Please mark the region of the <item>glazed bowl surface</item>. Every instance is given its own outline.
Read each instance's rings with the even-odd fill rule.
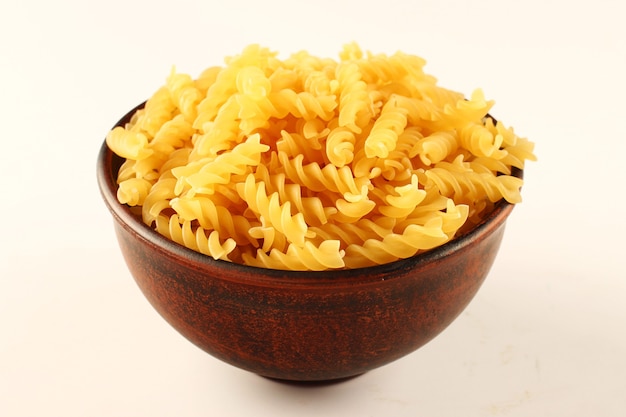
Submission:
[[[139,288],[158,313],[187,339],[211,355],[239,368],[270,378],[294,381],[329,381],[355,376],[387,364],[413,352],[442,332],[466,307],[480,288],[494,261],[503,237],[506,220],[514,206],[501,200],[482,222],[444,245],[410,258],[372,267],[329,271],[290,271],[265,269],[216,260],[184,247],[162,236],[143,223],[129,207],[118,202],[116,176],[123,159],[116,155],[103,142],[97,161],[97,179],[103,199],[112,216],[115,231],[123,257]],[[122,126],[131,118],[134,108],[115,125]]]

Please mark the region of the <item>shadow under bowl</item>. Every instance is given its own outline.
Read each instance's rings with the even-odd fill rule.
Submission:
[[[503,201],[478,225],[444,245],[413,257],[374,267],[319,272],[272,270],[215,260],[171,241],[150,228],[126,206],[118,203],[116,177],[123,159],[113,153],[104,142],[97,159],[97,177],[102,196],[113,218],[114,227],[122,254],[131,273],[142,292],[159,314],[187,339],[216,358],[240,368],[269,378],[293,381],[325,381],[346,379],[387,364],[415,351],[443,331],[467,306],[481,286],[493,263],[501,243],[507,218],[514,206]],[[131,118],[134,108],[115,125],[122,126]]]

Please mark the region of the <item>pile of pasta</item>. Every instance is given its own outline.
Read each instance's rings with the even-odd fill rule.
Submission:
[[[196,78],[173,69],[163,86],[156,91],[125,125],[112,129],[105,140],[110,148],[125,160],[118,173],[118,201],[136,208],[145,223],[171,240],[216,259],[271,269],[318,270],[363,267],[391,262],[437,247],[482,218],[499,199],[518,204],[523,180],[510,174],[514,168],[523,168],[525,161],[534,159],[533,143],[488,116],[492,104],[478,89],[469,97],[438,85],[436,79],[422,70],[426,62],[420,57],[399,52],[391,55],[364,53],[356,43],[344,46],[337,59],[315,57],[304,50],[281,60],[274,51],[258,45],[249,45],[239,54],[225,59],[224,65],[207,68]]]

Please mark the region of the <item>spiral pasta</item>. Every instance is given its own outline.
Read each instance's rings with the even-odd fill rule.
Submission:
[[[318,196],[312,195],[313,196],[302,195],[305,191],[299,184],[288,182],[284,173],[271,174],[267,167],[262,165],[257,168],[255,175],[256,180],[265,184],[269,193],[277,192],[279,196],[280,201],[290,201],[293,205],[297,212],[302,213],[307,224],[313,226],[319,226],[327,223],[330,216],[334,215],[337,211],[335,208],[326,206]]]
[[[444,162],[437,164],[431,169],[419,173],[424,178],[423,182],[426,189],[436,187],[442,195],[452,198],[456,201],[462,201],[466,203],[486,199],[493,202],[503,199],[513,204],[521,202],[519,191],[523,183],[520,178],[507,175],[494,175],[490,173],[473,171],[469,165],[462,163],[462,158],[458,158],[452,163]]]
[[[331,131],[329,133],[327,137],[327,145],[326,147],[328,160],[334,165],[338,167],[342,167],[350,163],[354,158],[354,146],[356,140],[355,135],[351,129],[347,127],[337,126]]]
[[[281,204],[278,193],[267,194],[264,182],[256,182],[254,176],[251,174],[246,177],[245,182],[237,184],[237,189],[242,199],[247,202],[249,210],[259,217],[263,217],[278,232],[283,234],[289,242],[300,246],[304,244],[306,238],[312,236],[301,212],[291,216],[291,202],[288,201]]]
[[[177,213],[170,216],[158,216],[155,227],[157,231],[175,242],[209,256],[218,259],[229,261],[228,255],[234,250],[237,244],[234,239],[228,238],[222,242],[220,240],[219,232],[214,230],[209,232],[208,237],[204,229],[198,227],[194,229],[190,221],[180,221]]]
[[[166,85],[170,94],[172,101],[185,119],[190,122],[196,119],[197,113],[197,104],[202,100],[202,94],[195,84],[192,78],[187,74],[177,73],[174,68],[166,81]]]
[[[147,101],[144,108],[139,111],[136,118],[132,122],[128,129],[146,134],[148,138],[152,138],[165,122],[171,119],[176,111],[176,106],[172,99],[171,94],[167,86],[163,86],[156,91]]]
[[[455,131],[438,131],[431,134],[416,141],[410,151],[410,157],[419,156],[420,161],[425,165],[428,166],[442,161],[457,150],[459,145],[459,141]]]
[[[368,88],[366,83],[361,80],[361,74],[357,64],[348,60],[338,65],[336,73],[339,96],[339,106],[338,123],[340,127],[344,127],[355,133],[361,133],[363,125],[367,124],[369,100]]]
[[[261,143],[259,135],[255,134],[236,146],[230,150],[222,153],[213,158],[208,158],[193,162],[181,167],[173,168],[172,173],[178,180],[176,191],[179,195],[185,190],[188,194],[192,196],[196,194],[213,194],[215,185],[218,184],[229,184],[233,175],[242,175],[247,173],[249,169],[258,165],[261,161],[261,154],[270,147]]]
[[[387,263],[399,259],[407,258],[414,255],[418,252],[434,248],[448,241],[451,236],[444,230],[457,230],[460,224],[464,223],[467,215],[467,207],[448,204],[449,212],[430,219],[424,224],[410,224],[400,233],[391,233],[386,235],[381,239],[368,239],[361,245],[354,244],[346,247],[346,267],[357,267]]]
[[[125,160],[118,171],[118,201],[132,207],[145,223],[170,240],[218,260],[274,269],[318,270],[365,267],[405,258],[441,245],[482,219],[499,199],[518,204],[522,180],[512,175],[513,168],[523,169],[526,161],[535,159],[533,143],[487,115],[493,104],[477,89],[469,96],[439,86],[435,78],[424,72],[424,59],[399,52],[391,55],[364,53],[355,42],[342,48],[338,60],[316,57],[303,50],[281,60],[274,51],[257,45],[247,46],[241,53],[224,59],[224,65],[209,67],[196,78],[173,69],[164,82],[124,126],[115,127],[107,134],[106,144]]]
[[[394,150],[399,136],[405,128],[407,124],[407,115],[408,111],[404,108],[399,106],[393,95],[388,102],[384,105],[380,114],[379,118],[375,121],[369,136],[365,139],[365,150],[366,156],[370,158],[375,157],[382,158],[386,158],[392,150]]]
[[[243,260],[249,265],[275,269],[308,270],[320,270],[341,268],[345,266],[343,259],[344,255],[344,251],[339,248],[339,242],[335,240],[326,240],[316,247],[312,242],[308,241],[302,246],[291,244],[284,253],[279,250],[274,248],[268,254],[263,251],[258,250],[256,258],[244,253]]]

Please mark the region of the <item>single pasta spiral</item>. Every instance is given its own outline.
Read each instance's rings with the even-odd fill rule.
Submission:
[[[437,131],[416,141],[410,152],[410,157],[418,156],[423,164],[427,166],[441,162],[458,149],[459,145],[459,141],[456,135],[455,131]]]
[[[175,210],[178,214],[181,221],[191,222],[196,221],[200,227],[206,230],[215,230],[223,236],[231,236],[234,241],[239,245],[250,244],[257,246],[257,241],[244,231],[249,229],[253,226],[247,217],[240,215],[232,214],[227,206],[217,205],[209,197],[192,197],[184,196],[171,199],[170,207]]]
[[[288,182],[285,173],[271,174],[266,166],[262,165],[257,168],[255,175],[257,181],[266,184],[268,193],[278,192],[280,201],[289,201],[297,212],[303,213],[305,221],[308,225],[315,226],[326,224],[330,216],[334,215],[338,211],[333,207],[325,206],[321,199],[317,196],[304,196],[303,194],[306,190],[301,185]]]
[[[342,167],[352,162],[354,158],[354,149],[356,140],[355,135],[351,129],[347,127],[337,126],[328,134],[326,146],[326,153],[329,160],[332,164],[338,167]]]
[[[290,158],[284,153],[278,152],[278,158],[286,175],[290,180],[303,186],[315,192],[320,192],[326,190],[341,193],[361,194],[362,185],[369,185],[369,178],[355,176],[349,166],[339,167],[329,164],[322,167],[317,162],[312,162],[308,164],[303,164],[303,156],[299,155],[294,158]]]
[[[167,79],[166,84],[170,93],[172,101],[183,116],[190,123],[194,121],[197,115],[197,105],[202,99],[202,94],[195,84],[192,78],[187,74],[176,73],[174,68]]]
[[[264,251],[258,250],[255,258],[245,253],[243,259],[247,264],[261,267],[275,269],[306,270],[321,270],[341,268],[345,265],[343,259],[344,255],[344,251],[340,250],[338,241],[329,240],[322,242],[319,246],[315,246],[312,242],[308,241],[302,246],[293,244],[289,245],[286,251],[282,252],[277,249],[272,249],[267,255]]]
[[[354,244],[347,247],[345,259],[347,267],[357,267],[387,263],[399,259],[410,257],[420,251],[431,249],[448,241],[450,237],[445,230],[454,230],[467,219],[467,206],[456,206],[450,201],[446,213],[431,218],[423,224],[410,224],[400,233],[391,233],[386,235],[381,239],[369,239],[361,245]]]
[[[503,198],[507,201],[513,204],[521,202],[520,189],[523,182],[520,178],[506,175],[500,175],[496,176],[489,173],[480,173],[472,171],[471,168],[462,168],[457,164],[444,162],[436,165],[432,168],[420,174],[424,177],[425,188],[436,187],[442,195],[457,199],[465,203],[469,203],[473,200],[487,199],[493,203]]]
[[[395,95],[385,104],[378,119],[374,123],[369,135],[365,142],[365,152],[367,157],[373,157],[386,158],[392,150],[394,150],[399,136],[405,128],[407,123],[407,109],[398,106],[397,100],[394,100]]]
[[[237,190],[242,199],[246,201],[248,208],[258,216],[263,218],[280,233],[284,234],[288,241],[300,245],[304,244],[306,238],[314,235],[309,231],[302,212],[291,216],[291,202],[280,203],[279,193],[267,194],[264,183],[256,181],[253,174],[249,174],[246,178],[245,182],[238,184]]]
[[[172,119],[176,111],[176,105],[172,100],[171,92],[167,86],[163,86],[156,91],[153,96],[149,98],[141,112],[140,116],[136,118],[131,129],[135,131],[144,132],[150,138],[154,137],[164,123]]]
[[[261,161],[261,154],[267,150],[270,146],[260,143],[260,135],[256,134],[249,138],[244,142],[237,145],[231,150],[220,154],[214,158],[206,158],[187,165],[175,168],[171,171],[178,180],[176,190],[177,194],[181,194],[185,189],[192,196],[196,194],[213,194],[215,185],[218,184],[229,184],[233,175],[242,175],[247,173],[251,167],[259,165]]]
[[[361,78],[358,65],[352,61],[338,65],[336,74],[339,93],[339,111],[338,122],[340,127],[344,127],[355,133],[361,133],[363,125],[367,122],[369,103],[369,97],[367,85]],[[364,115],[367,118],[359,117]]]
[[[177,214],[170,216],[157,216],[156,227],[157,231],[175,242],[209,256],[218,259],[229,261],[228,255],[234,250],[237,245],[233,238],[228,238],[223,242],[220,241],[219,231],[214,230],[209,232],[207,237],[206,230],[199,228],[193,229],[190,221],[184,221],[181,223]]]

